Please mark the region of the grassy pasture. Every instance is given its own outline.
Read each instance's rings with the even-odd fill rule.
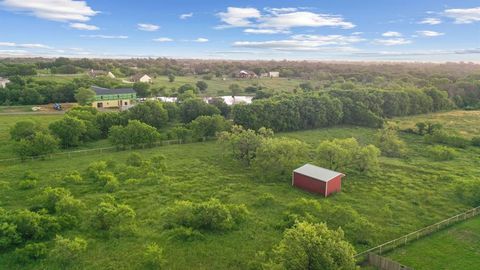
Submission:
[[[460,158],[445,162],[433,162],[427,155],[421,137],[414,135],[402,135],[410,150],[408,159],[381,158],[381,169],[378,174],[369,176],[350,174],[344,180],[342,193],[326,199],[292,188],[288,179],[276,182],[261,182],[251,170],[225,156],[222,147],[215,142],[175,145],[137,151],[145,158],[160,154],[165,155],[168,167],[165,180],[155,185],[122,183],[121,188],[113,194],[120,200],[132,206],[137,213],[137,230],[134,235],[117,238],[100,238],[86,226],[62,233],[67,236],[81,235],[89,241],[88,253],[82,255],[75,267],[79,269],[136,269],[141,267],[141,257],[144,246],[154,241],[166,249],[167,269],[245,269],[257,252],[270,250],[281,238],[282,230],[277,227],[282,221],[288,204],[302,198],[318,200],[322,205],[328,201],[336,204],[350,206],[379,227],[377,243],[381,243],[440,220],[470,207],[455,199],[451,192],[456,179],[473,179],[480,175],[479,149],[473,147],[460,151]],[[101,160],[113,160],[123,163],[130,152],[111,152],[107,153],[95,153],[70,159],[56,159],[13,164],[0,164],[0,206],[9,209],[29,208],[36,194],[47,186],[59,186],[67,188],[78,198],[85,202],[88,208],[93,208],[106,193],[91,181],[78,185],[62,183],[60,176],[72,170],[83,172],[90,162]],[[233,231],[222,233],[205,233],[205,239],[189,242],[170,239],[163,229],[163,212],[177,200],[203,201],[214,196],[227,203],[245,203],[251,213],[247,221]],[[278,136],[294,137],[312,144],[312,149],[321,140],[342,137],[356,137],[361,143],[371,143],[376,130],[356,127],[337,127],[332,128],[280,134]],[[49,259],[23,266],[16,265],[10,250],[0,255],[0,268],[11,269],[56,269]],[[37,172],[42,179],[36,188],[29,190],[20,190],[17,185],[22,174],[28,170]],[[266,193],[273,195],[273,203],[266,205],[259,204],[259,197]],[[357,246],[357,252],[368,247]]]
[[[401,128],[413,128],[417,122],[428,122],[441,123],[445,129],[451,132],[457,133],[464,137],[469,138],[480,135],[480,124],[479,126],[480,118],[480,111],[450,111],[452,112],[435,113],[423,115],[412,117],[406,117],[396,118],[395,121],[398,122]]]
[[[215,77],[210,80],[206,80],[202,79],[202,76],[177,76],[174,82],[169,82],[167,76],[159,76],[154,78],[152,87],[165,87],[169,89],[173,87],[177,88],[185,84],[190,84],[195,86],[196,82],[202,80],[208,84],[208,88],[205,95],[230,95],[229,85],[234,84],[238,84],[243,91],[247,86],[256,85],[262,86],[268,89],[273,89],[281,91],[291,92],[295,88],[304,81],[295,79],[279,78],[268,78],[246,79],[239,79],[227,78],[224,80]]]
[[[477,269],[480,264],[480,217],[475,218],[464,222],[442,231],[436,233],[428,237],[412,243],[405,247],[396,250],[386,255],[389,257],[401,263],[419,270],[426,269],[457,269],[472,270]]]

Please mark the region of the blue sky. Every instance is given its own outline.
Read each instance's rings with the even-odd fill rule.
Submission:
[[[217,59],[262,59],[383,61],[465,61],[480,62],[480,0],[457,0],[453,1],[429,0],[379,0],[255,1],[172,0],[166,1],[89,0],[85,1],[59,0],[0,0],[0,56],[57,56],[114,58],[131,57],[161,57]]]

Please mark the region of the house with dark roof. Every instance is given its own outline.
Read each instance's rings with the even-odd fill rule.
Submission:
[[[92,106],[96,108],[115,108],[126,109],[132,106],[136,99],[136,93],[134,89],[130,88],[125,88],[111,89],[94,86],[90,88],[95,92],[95,96],[93,101]]]
[[[292,185],[296,187],[310,192],[319,194],[326,197],[333,193],[340,192],[341,188],[341,183],[342,179],[345,175],[342,173],[334,171],[313,165],[309,164],[306,164],[294,170],[292,176]]]

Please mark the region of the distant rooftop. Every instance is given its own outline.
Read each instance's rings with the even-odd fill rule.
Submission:
[[[294,170],[294,172],[322,181],[327,182],[336,177],[340,175],[345,175],[342,173],[338,172],[327,169],[313,165],[309,164],[306,164]]]
[[[134,89],[130,88],[122,88],[112,89],[104,88],[96,86],[92,86],[91,88],[96,94],[97,95],[106,95],[125,94],[134,94],[136,93]]]

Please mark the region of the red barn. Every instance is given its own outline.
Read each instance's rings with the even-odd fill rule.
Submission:
[[[292,185],[294,186],[311,192],[320,194],[326,197],[333,193],[339,192],[341,189],[341,180],[345,175],[342,173],[315,166],[310,164],[307,164],[303,166],[294,170],[292,177]]]

